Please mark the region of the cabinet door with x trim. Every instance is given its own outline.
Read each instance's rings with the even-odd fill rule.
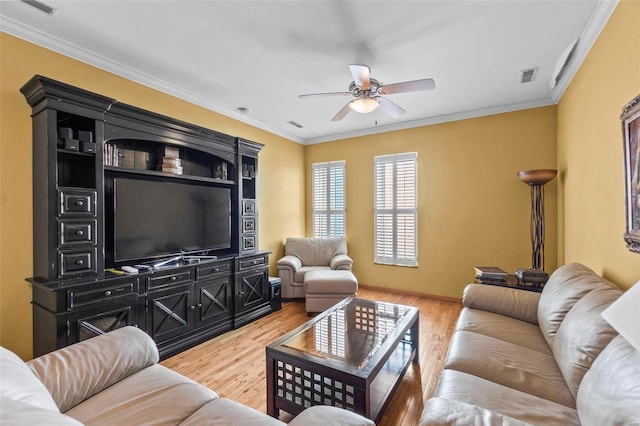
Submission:
[[[270,303],[269,292],[268,272],[264,267],[236,275],[236,315]]]
[[[187,332],[194,328],[194,311],[196,306],[193,302],[193,283],[172,287],[165,290],[157,291],[148,294],[147,301],[148,304],[147,309],[151,311],[151,315],[146,316],[148,320],[147,331],[156,343],[162,342]]]

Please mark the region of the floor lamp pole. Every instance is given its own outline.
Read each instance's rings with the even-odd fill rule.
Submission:
[[[544,185],[556,176],[558,170],[552,169],[537,169],[518,172],[518,178],[531,186],[531,209],[530,232],[532,247],[532,269],[537,270],[544,270]]]

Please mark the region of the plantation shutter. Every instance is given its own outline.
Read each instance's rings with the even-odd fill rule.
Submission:
[[[312,167],[313,211],[313,233],[314,237],[345,237],[345,193],[344,189],[345,181],[345,161],[334,161],[336,162],[316,163]]]
[[[374,163],[375,183],[374,219],[375,233],[375,263],[411,266],[417,266],[417,153],[405,153],[401,154],[375,157]]]

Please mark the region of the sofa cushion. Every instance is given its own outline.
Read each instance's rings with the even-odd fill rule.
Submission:
[[[577,409],[580,420],[584,426],[616,425],[637,425],[640,421],[640,352],[634,349],[622,336],[618,336],[609,343],[596,359],[585,375],[578,390],[577,401]]]
[[[556,333],[566,315],[576,302],[589,292],[598,288],[614,286],[585,266],[577,263],[572,263],[562,266],[552,273],[542,292],[538,305],[537,318],[542,332],[550,347],[553,348]]]
[[[550,426],[557,426],[580,425],[576,410],[567,406],[492,382],[488,380],[466,373],[454,370],[445,370],[441,375],[436,394],[440,398],[455,400],[479,406],[530,424]]]
[[[158,364],[154,364],[116,383],[99,393],[81,403],[65,413],[88,425],[103,425],[132,424],[177,425],[190,416],[208,402],[217,398],[217,393],[177,373]]]
[[[520,426],[528,426],[529,424],[504,415],[500,413],[470,404],[459,401],[435,397],[429,399],[425,404],[424,410],[420,423],[421,426],[458,426],[481,425]]]
[[[302,262],[303,266],[329,266],[333,257],[339,254],[347,254],[347,246],[345,238],[337,238],[287,238],[285,245],[285,255],[290,255],[298,257]]]
[[[223,398],[219,398],[207,403],[186,419],[180,426],[199,426],[203,425],[230,426],[253,426],[258,425],[271,426],[284,426],[284,423],[252,408],[231,400]]]
[[[618,333],[604,320],[600,314],[605,309],[623,293],[617,289],[611,288],[599,288],[592,291],[576,302],[568,313],[558,329],[554,342],[553,350],[555,358],[570,391],[575,397],[582,378],[602,350]]]
[[[465,331],[469,331],[489,336],[535,350],[547,354],[552,353],[538,326],[534,324],[498,314],[477,309],[463,308],[458,319],[456,326],[456,330]]]
[[[136,327],[127,326],[49,353],[26,363],[45,386],[63,413],[88,398],[126,377],[146,367],[157,363],[159,358],[157,348],[152,338]]]
[[[487,285],[483,284],[468,284],[463,291],[463,305],[466,307],[482,310],[499,314],[520,320],[529,322],[533,324],[537,324],[537,310],[540,294],[536,292],[524,291],[518,289]]]
[[[375,426],[374,422],[356,413],[336,407],[322,405],[318,405],[307,408],[288,423],[291,426]]]
[[[7,399],[21,402],[52,411],[59,412],[58,406],[55,402],[45,386],[34,374],[24,362],[17,355],[5,348],[0,347],[0,397],[3,401]]]
[[[467,373],[493,382],[573,408],[575,407],[575,399],[568,389],[552,355],[543,353],[524,347],[488,336],[466,331],[457,331],[452,338],[445,363],[445,368]]]
[[[4,425],[35,425],[58,426],[83,426],[80,422],[55,410],[47,409],[21,401],[2,397],[0,400],[0,422]]]

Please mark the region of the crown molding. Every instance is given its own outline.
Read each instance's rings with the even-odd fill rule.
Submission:
[[[620,0],[606,0],[598,2],[588,22],[579,38],[572,60],[568,64],[563,76],[556,86],[551,91],[551,97],[556,105],[560,100],[569,84],[573,79],[596,40],[618,4]]]
[[[556,104],[549,98],[519,103],[483,108],[436,116],[423,119],[401,122],[359,130],[320,137],[307,139],[306,145],[316,144],[350,138],[370,135],[425,126],[480,117],[534,108],[547,106]]]
[[[297,143],[304,144],[305,140],[297,136],[274,127],[234,110],[217,105],[210,100],[195,93],[186,90],[162,80],[141,72],[121,63],[114,61],[61,39],[45,33],[39,30],[3,16],[0,22],[0,31],[27,41],[90,65],[135,82],[194,104],[252,126],[266,131]]]

